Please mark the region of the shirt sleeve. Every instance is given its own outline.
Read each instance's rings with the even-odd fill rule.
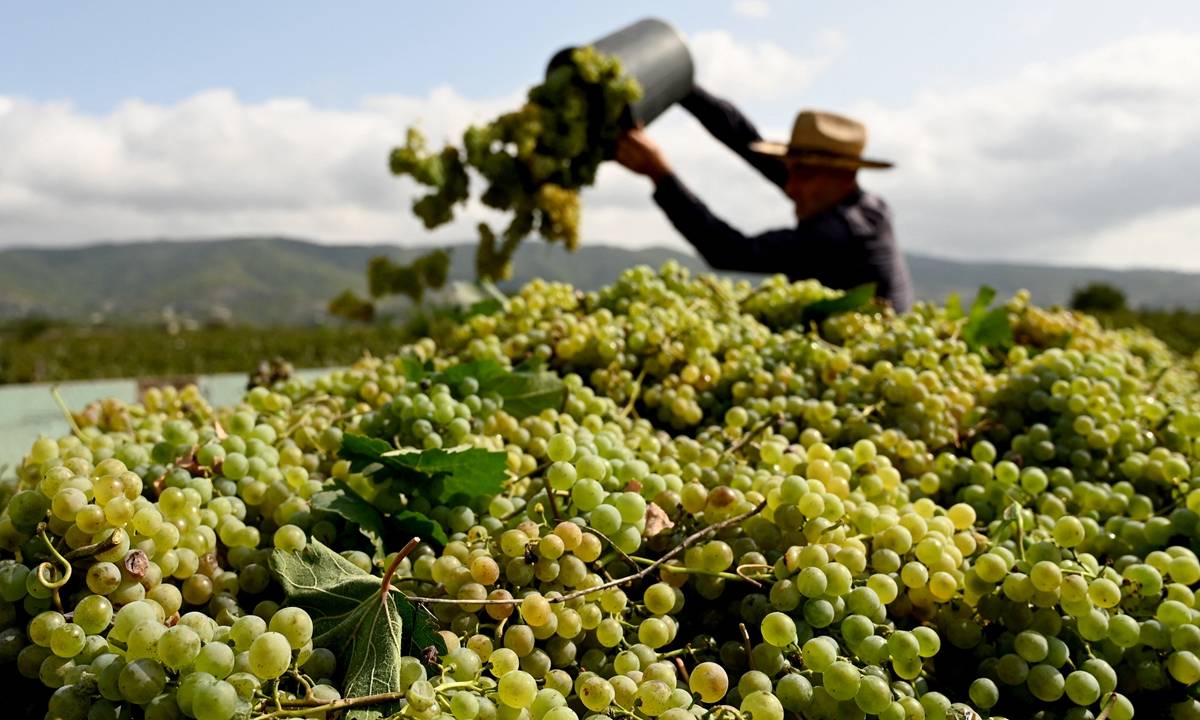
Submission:
[[[747,236],[711,212],[708,207],[685,187],[678,177],[672,174],[659,181],[653,198],[675,227],[696,249],[710,266],[720,270],[756,273],[784,272],[786,267],[780,265],[779,251],[788,245],[780,235],[791,236],[791,231],[772,231],[755,236]]]
[[[782,189],[786,184],[788,176],[787,165],[780,159],[750,151],[750,144],[763,139],[757,129],[732,103],[712,95],[697,85],[680,103],[687,110],[703,125],[708,132],[744,159],[774,184]]]

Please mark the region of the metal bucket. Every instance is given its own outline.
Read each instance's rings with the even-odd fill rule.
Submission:
[[[682,36],[674,27],[659,19],[647,18],[629,25],[591,43],[599,51],[619,58],[624,72],[634,77],[643,89],[643,97],[631,106],[622,122],[627,127],[650,123],[671,106],[683,98],[693,89],[694,64]],[[549,62],[548,71],[570,60],[570,52],[576,47],[568,47],[556,53]]]

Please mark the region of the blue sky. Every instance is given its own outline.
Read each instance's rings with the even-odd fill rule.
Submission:
[[[328,240],[432,242],[463,238],[479,211],[437,235],[424,234],[404,215],[413,188],[381,172],[382,158],[410,121],[445,137],[510,106],[558,47],[590,40],[648,13],[665,18],[685,32],[698,59],[699,81],[730,97],[770,133],[781,134],[801,105],[855,112],[872,126],[873,150],[898,160],[898,170],[864,180],[892,201],[906,247],[940,255],[1131,265],[1184,263],[1200,270],[1200,254],[1186,241],[1200,230],[1200,194],[1176,182],[1200,169],[1200,120],[1190,118],[1200,84],[1200,8],[1181,0],[1137,6],[1113,2],[1069,2],[826,4],[756,0],[645,4],[615,0],[602,3],[357,3],[352,6],[314,3],[15,3],[6,8],[0,32],[0,145],[11,150],[0,157],[0,245],[77,243],[96,239],[278,232]],[[652,127],[685,178],[716,208],[750,232],[788,221],[777,194],[699,132],[682,111],[673,111]],[[598,188],[585,194],[585,235],[614,243],[682,245],[648,200],[647,186],[616,168],[604,168]],[[1128,250],[1133,237],[1154,239],[1150,252]]]
[[[1200,28],[1200,14],[1195,3],[1180,1],[1142,5],[1134,18],[1127,2],[1056,2],[957,3],[921,1],[841,7],[833,3],[773,2],[764,18],[746,16],[730,1],[658,3],[647,13],[647,3],[613,0],[600,3],[502,2],[414,3],[363,2],[348,13],[342,4],[269,0],[251,3],[13,3],[6,10],[0,45],[0,92],[42,99],[68,99],[87,112],[105,112],[129,97],[169,104],[211,87],[228,87],[248,102],[293,95],[326,107],[348,107],[366,96],[392,93],[421,94],[448,83],[467,96],[485,96],[532,83],[555,48],[592,39],[648,14],[664,18],[688,34],[721,27],[745,42],[765,40],[802,52],[819,30],[841,33],[855,50],[841,59],[836,73],[822,76],[794,101],[836,104],[868,97],[883,102],[903,100],[922,90],[955,90],[1000,78],[1013,69],[1033,62],[1052,62],[1137,32],[1159,30],[1194,31]]]

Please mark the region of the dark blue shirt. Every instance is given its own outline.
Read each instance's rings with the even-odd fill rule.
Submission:
[[[813,278],[832,288],[847,289],[870,282],[876,283],[876,293],[901,312],[910,308],[914,299],[907,265],[894,240],[890,210],[881,197],[857,190],[833,208],[799,222],[795,227],[770,231],[748,237],[712,213],[674,174],[659,181],[653,197],[672,223],[714,269],[758,273],[785,273],[792,281]],[[680,104],[696,117],[711,134],[741,156],[781,189],[787,184],[788,170],[783,160],[751,152],[749,145],[762,138],[752,124],[731,104],[697,88]]]

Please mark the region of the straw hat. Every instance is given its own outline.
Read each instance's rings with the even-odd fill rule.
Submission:
[[[805,164],[855,169],[860,168],[883,169],[893,167],[891,162],[861,157],[867,138],[866,126],[856,120],[829,112],[806,110],[799,112],[794,124],[791,139],[789,143],[761,141],[751,143],[750,149],[758,153],[797,160]]]

